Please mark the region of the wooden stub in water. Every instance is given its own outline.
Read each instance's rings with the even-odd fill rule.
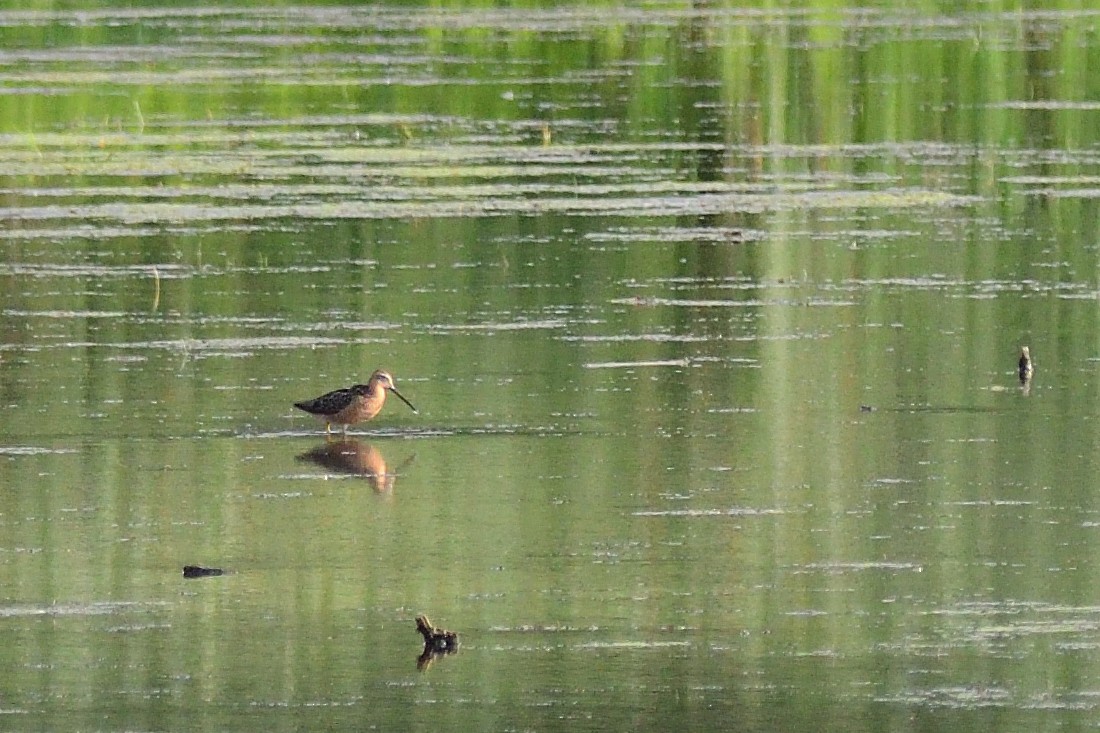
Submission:
[[[1029,347],[1022,346],[1018,362],[1018,373],[1021,384],[1028,382],[1032,377],[1034,373],[1034,366],[1031,359]]]
[[[434,627],[426,615],[418,615],[416,619],[417,630],[422,636],[424,640],[424,648],[417,660],[417,668],[421,670],[425,669],[433,662],[436,657],[454,653],[458,648],[458,636],[456,632],[446,630]]]
[[[416,618],[417,630],[423,636],[425,645],[435,651],[445,652],[457,649],[458,643],[458,636],[456,632],[441,629],[434,627],[426,616],[421,615]]]

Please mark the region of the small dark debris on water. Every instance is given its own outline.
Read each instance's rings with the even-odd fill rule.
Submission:
[[[434,627],[426,615],[418,615],[416,619],[417,630],[422,636],[424,640],[424,648],[417,660],[417,670],[425,670],[438,657],[454,653],[459,649],[458,633]]]
[[[196,578],[218,576],[224,575],[225,571],[220,568],[211,568],[194,565],[187,565],[183,567],[183,576],[186,578]]]

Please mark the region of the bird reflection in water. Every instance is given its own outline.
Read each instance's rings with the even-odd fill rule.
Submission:
[[[332,472],[365,477],[377,493],[392,493],[397,473],[389,471],[384,457],[380,451],[371,444],[365,444],[355,439],[343,439],[326,443],[298,456],[298,460],[311,462]],[[398,468],[403,468],[411,462],[414,456],[410,456]]]

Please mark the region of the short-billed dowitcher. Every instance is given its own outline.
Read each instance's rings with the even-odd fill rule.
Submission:
[[[293,403],[295,407],[314,415],[326,423],[326,433],[331,432],[332,423],[341,424],[345,432],[348,426],[373,419],[382,409],[386,399],[386,391],[391,391],[415,412],[417,408],[396,390],[391,374],[383,370],[376,370],[371,376],[367,384],[358,384],[348,388],[333,391],[311,400]]]

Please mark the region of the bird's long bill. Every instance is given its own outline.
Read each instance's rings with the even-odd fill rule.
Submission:
[[[411,408],[414,413],[418,413],[418,410],[402,395],[398,392],[396,388],[390,386],[389,390],[404,402]]]

